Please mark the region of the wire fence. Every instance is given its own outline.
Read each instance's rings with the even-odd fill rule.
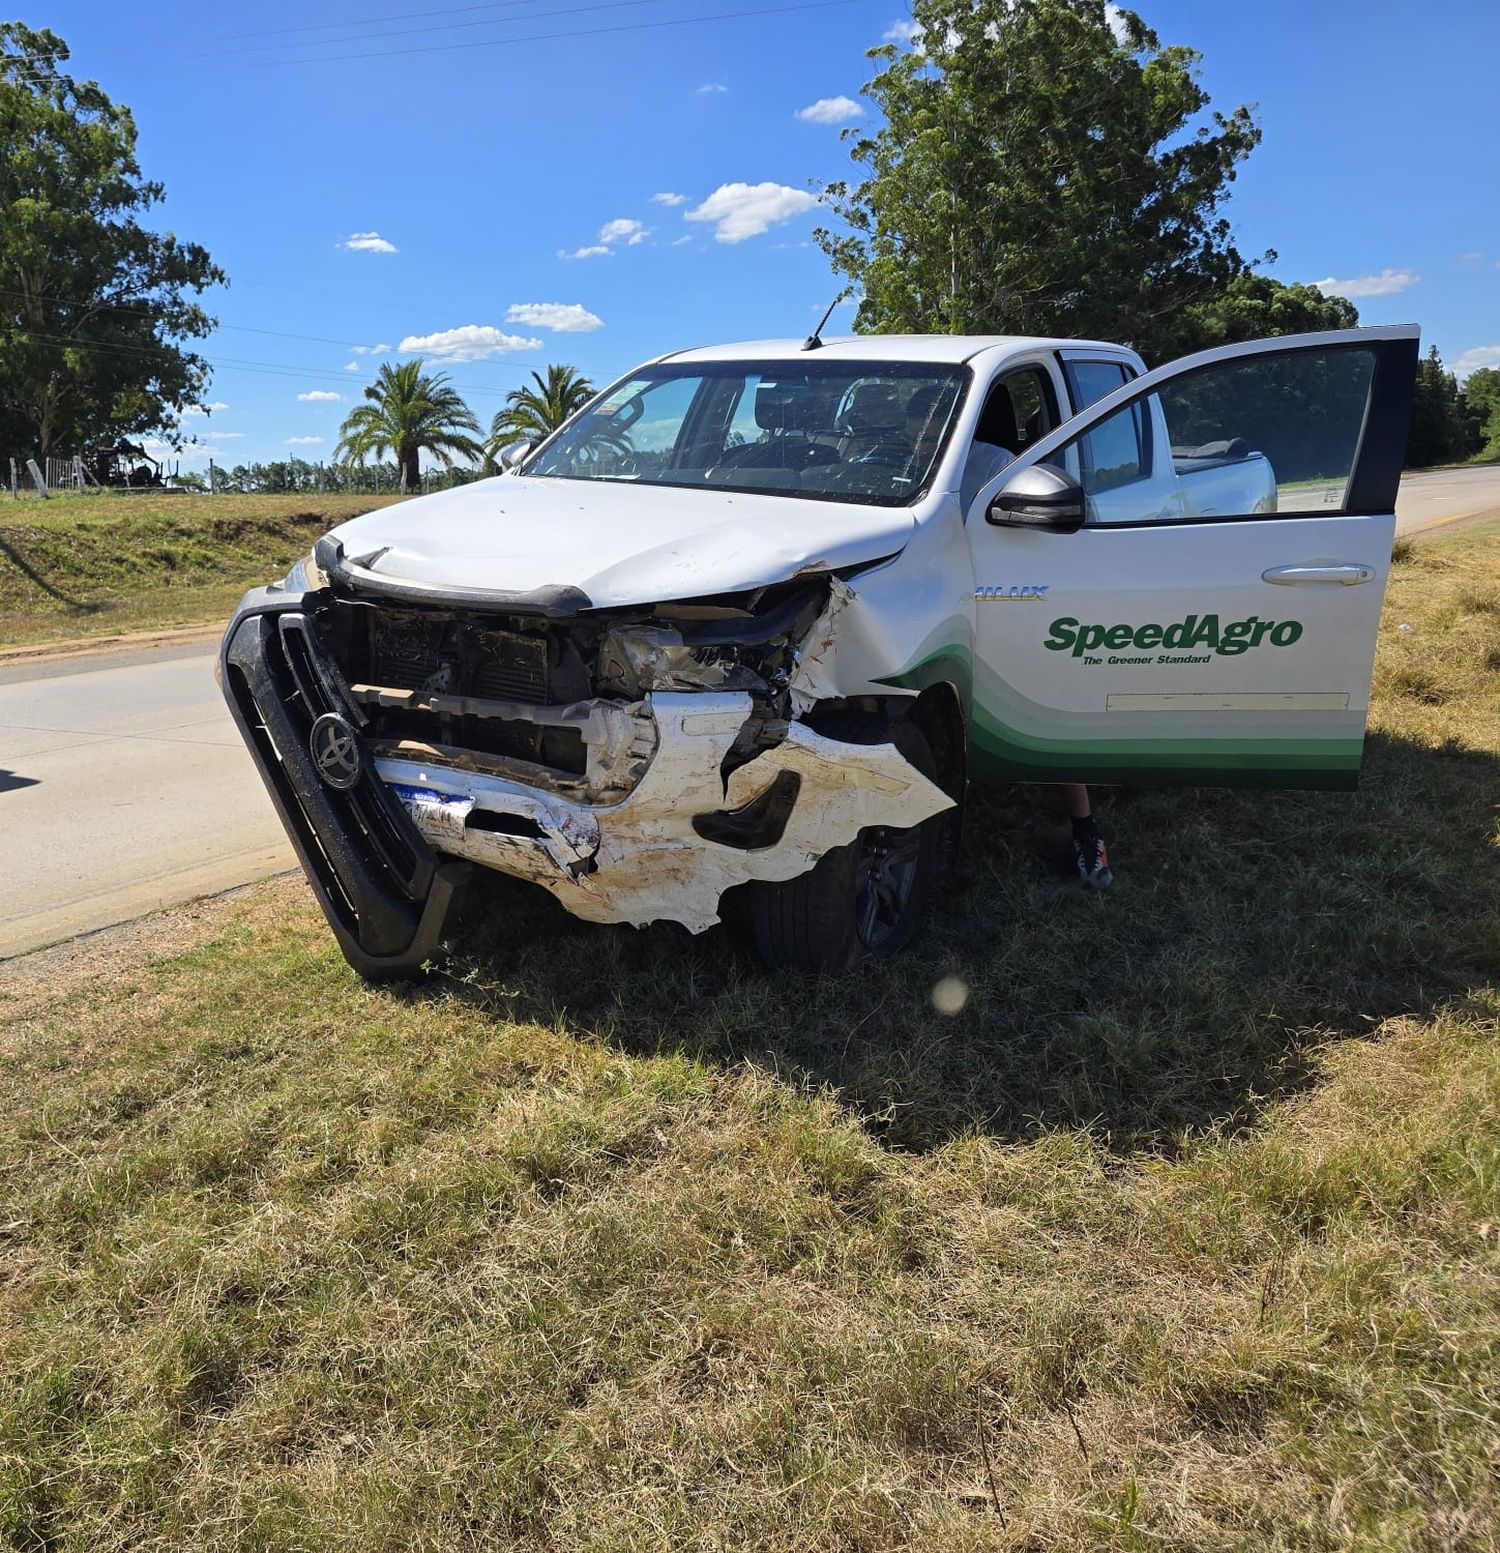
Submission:
[[[400,469],[395,463],[354,465],[295,459],[222,466],[212,459],[203,471],[170,468],[144,457],[49,455],[40,460],[26,453],[0,457],[0,478],[8,478],[8,490],[14,499],[33,492],[47,498],[82,493],[193,492],[204,494],[398,494],[401,490]],[[481,468],[425,469],[419,476],[417,493],[427,493],[473,482],[495,471]]]

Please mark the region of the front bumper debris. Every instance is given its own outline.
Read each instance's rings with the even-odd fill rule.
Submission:
[[[431,688],[418,691],[350,683],[320,636],[320,597],[272,587],[246,595],[224,638],[219,669],[225,696],[345,956],[364,976],[408,975],[434,954],[457,889],[474,863],[537,883],[580,918],[601,923],[675,921],[698,933],[719,921],[720,896],[741,883],[792,879],[869,827],[907,828],[953,806],[950,797],[913,767],[892,744],[866,745],[830,740],[800,721],[769,721],[749,690],[736,687],[652,690],[633,702],[597,697],[556,707]],[[574,730],[587,757],[573,775],[516,759],[379,733],[376,719],[392,709],[431,717]],[[317,761],[308,741],[321,718],[358,771],[349,783]]]
[[[404,758],[378,758],[376,768],[433,848],[541,884],[578,917],[597,922],[677,921],[697,933],[718,922],[718,901],[725,890],[749,881],[784,881],[807,871],[826,851],[852,841],[866,826],[910,827],[952,806],[949,796],[914,769],[892,745],[853,745],[825,738],[801,723],[790,724],[784,741],[734,769],[725,783],[720,766],[753,707],[748,693],[654,693],[648,702],[657,727],[657,751],[642,779],[622,802],[594,806],[498,776]],[[789,810],[767,828],[746,831],[740,844],[711,839],[699,830],[706,817],[748,814],[774,791],[792,794]]]
[[[220,677],[226,700],[343,953],[360,974],[373,978],[409,976],[435,953],[456,894],[469,870],[463,862],[441,860],[367,760],[357,782],[347,791],[337,791],[320,780],[308,745],[312,725],[322,714],[337,713],[357,728],[361,721],[339,673],[301,610],[302,598],[271,588],[252,591],[241,604],[220,647]]]

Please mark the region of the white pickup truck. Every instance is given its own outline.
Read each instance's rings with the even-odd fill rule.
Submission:
[[[367,977],[409,974],[436,951],[455,893],[473,864],[535,882],[589,921],[709,927],[733,890],[767,962],[827,971],[905,943],[933,882],[962,846],[961,811],[970,779],[1348,787],[1355,783],[1415,372],[1417,329],[1405,326],[1291,337],[1220,348],[1147,373],[1135,353],[1107,343],[1041,338],[884,337],[729,345],[662,356],[615,382],[540,446],[507,449],[501,476],[377,511],[333,529],[281,583],[246,594],[225,635],[219,672],[226,697],[346,956]]]

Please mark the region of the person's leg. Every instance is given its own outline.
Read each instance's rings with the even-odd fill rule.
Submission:
[[[1062,786],[1071,821],[1076,870],[1085,889],[1106,889],[1112,882],[1112,874],[1105,845],[1094,820],[1087,785],[1079,783],[1069,783]]]

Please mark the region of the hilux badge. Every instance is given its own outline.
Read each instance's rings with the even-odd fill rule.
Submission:
[[[1028,601],[1045,599],[1050,585],[1033,585],[985,585],[976,587],[974,596],[977,601]]]
[[[340,714],[328,713],[315,720],[309,735],[309,747],[315,767],[324,783],[335,790],[348,791],[358,782],[362,769],[362,758],[353,727]]]

